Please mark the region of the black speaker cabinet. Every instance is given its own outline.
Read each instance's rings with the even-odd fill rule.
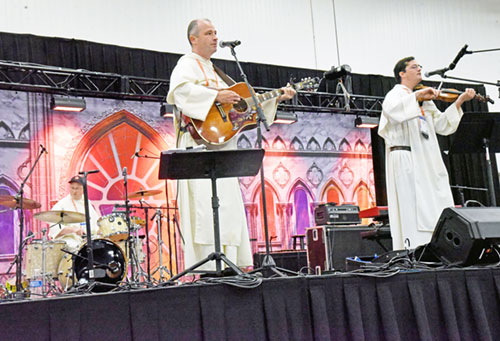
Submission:
[[[307,258],[306,251],[282,250],[284,251],[272,252],[270,254],[275,262],[277,267],[287,269],[293,271],[298,272],[307,266]],[[263,261],[266,254],[264,253],[254,253],[253,256],[254,268],[258,268],[262,266]]]
[[[500,208],[494,207],[465,207],[463,208],[446,208],[442,213],[439,219],[428,247],[433,254],[446,264],[453,264],[466,266],[476,264],[485,264],[497,262],[499,258],[493,247],[500,243]]]

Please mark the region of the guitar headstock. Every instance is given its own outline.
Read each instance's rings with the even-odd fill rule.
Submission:
[[[308,78],[303,78],[300,82],[296,83],[291,83],[293,87],[295,90],[314,91],[318,89],[320,82],[320,78],[318,77],[306,77]]]

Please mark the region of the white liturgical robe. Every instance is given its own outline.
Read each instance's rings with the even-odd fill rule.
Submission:
[[[455,133],[463,113],[453,102],[444,112],[440,112],[432,101],[424,101],[421,110],[414,93],[405,86],[398,84],[385,97],[378,133],[385,140],[386,150],[386,180],[390,227],[394,250],[399,250],[405,248],[405,239],[409,241],[407,247],[412,248],[428,243],[440,215],[443,209],[454,205],[447,171],[443,162],[436,134],[447,135]],[[402,150],[389,150],[394,146],[410,146],[412,151]],[[422,132],[427,132],[428,138],[424,137]]]
[[[198,145],[188,132],[184,133],[179,131],[179,112],[186,116],[204,121],[217,95],[217,88],[228,88],[227,84],[216,74],[212,62],[194,53],[189,53],[180,58],[171,75],[169,92],[167,98],[168,103],[176,106],[176,122],[177,144],[179,148],[193,147]],[[185,269],[201,260],[214,251],[214,241],[213,218],[211,200],[212,195],[211,182],[208,178],[198,180],[178,180],[178,198],[181,229],[184,237],[184,251]],[[234,263],[241,267],[252,266],[252,257],[244,205],[238,179],[234,178],[222,178],[217,180],[217,192],[219,199],[219,217],[221,248],[222,252]],[[262,105],[269,124],[273,121],[276,111],[276,99],[267,101]],[[228,150],[237,148],[237,136],[222,146],[206,146],[211,150]],[[209,262],[199,269],[210,270],[215,269],[215,262]]]
[[[56,224],[51,227],[48,235],[53,239],[61,240],[65,241],[69,249],[72,251],[78,250],[79,246],[81,246],[84,241],[81,236],[75,233],[66,234],[66,235],[58,237],[59,232],[67,225]],[[57,210],[71,212],[77,212],[85,214],[84,199],[76,200],[72,200],[71,195],[69,194],[56,203],[52,208],[52,210]],[[98,238],[98,223],[99,216],[92,205],[89,202],[90,220],[92,239]],[[82,223],[68,224],[71,226],[77,226],[82,228],[84,233],[86,233],[86,226],[84,222]]]

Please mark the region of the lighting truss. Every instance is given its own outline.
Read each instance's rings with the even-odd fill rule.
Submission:
[[[0,61],[0,89],[26,91],[88,97],[115,98],[114,99],[164,102],[169,88],[169,80],[89,71],[82,69],[73,69],[35,64],[6,61]],[[319,92],[298,91],[296,96],[291,100],[280,104],[279,109],[283,111],[298,112],[322,112],[364,115],[376,115],[381,113],[383,97],[350,94],[347,98],[342,94]],[[255,87],[255,91],[264,92],[272,89],[262,87]]]
[[[369,115],[380,115],[382,108],[383,97],[351,94],[346,101],[344,94],[320,92],[313,92],[299,91],[296,97],[289,103],[287,102],[280,105],[281,109],[287,111],[321,112],[340,113],[346,114]]]
[[[168,80],[131,76],[126,76],[118,74],[96,72],[80,69],[72,69],[34,64],[0,61],[0,88],[4,89],[76,95],[81,96],[115,98],[148,101],[163,101],[168,92]]]

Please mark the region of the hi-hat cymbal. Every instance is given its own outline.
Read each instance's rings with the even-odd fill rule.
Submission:
[[[20,208],[20,203],[14,196],[8,195],[0,195],[0,205],[6,206],[7,207],[16,209]],[[34,200],[23,198],[23,209],[36,209],[41,207],[41,204]]]
[[[34,218],[35,218],[44,222],[51,223],[60,223],[64,224],[85,222],[85,214],[77,212],[67,211],[59,211],[55,210],[53,211],[47,211],[41,212],[34,214]]]
[[[140,190],[142,191],[138,191],[130,193],[128,196],[129,199],[140,198],[154,195],[162,193],[162,191],[160,190]]]

